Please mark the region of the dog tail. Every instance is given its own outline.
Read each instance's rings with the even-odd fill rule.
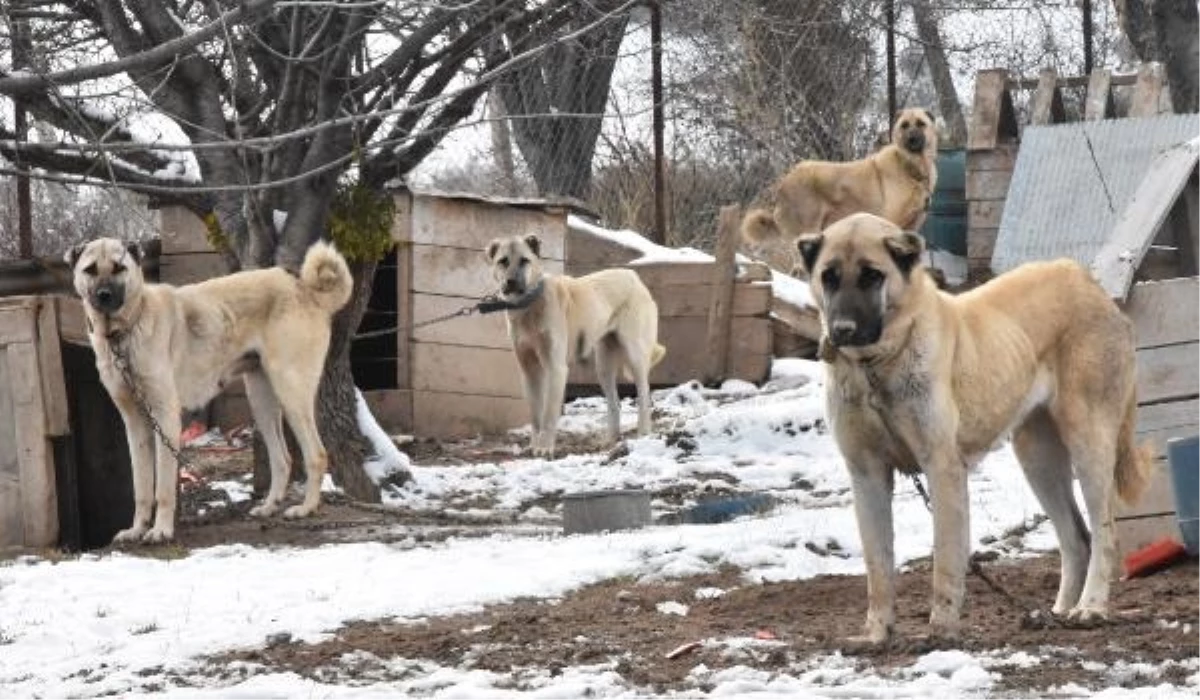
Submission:
[[[1115,483],[1118,495],[1125,504],[1131,504],[1137,501],[1147,485],[1154,457],[1154,451],[1152,445],[1146,442],[1139,445],[1135,443],[1137,395],[1131,394],[1118,436],[1117,457],[1115,468]]]
[[[743,219],[740,230],[743,239],[749,243],[762,243],[775,240],[781,237],[782,233],[774,217],[768,210],[760,208],[750,210]]]
[[[320,307],[332,314],[342,308],[349,300],[352,292],[353,280],[350,270],[344,258],[330,242],[318,241],[307,250],[300,271],[300,282],[314,297]]]
[[[666,347],[656,342],[651,352],[650,361],[650,367],[653,367],[659,363],[666,354]]]

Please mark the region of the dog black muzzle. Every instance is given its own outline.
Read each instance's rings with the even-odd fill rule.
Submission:
[[[920,131],[910,131],[905,137],[903,141],[904,147],[909,151],[915,153],[919,153],[923,151],[926,145],[926,141],[924,133]]]
[[[105,285],[96,287],[91,296],[91,304],[97,310],[104,313],[112,313],[120,309],[124,302],[124,292],[123,288],[116,286]]]
[[[501,290],[504,295],[520,295],[525,293],[525,285],[519,278],[507,278],[504,283]]]

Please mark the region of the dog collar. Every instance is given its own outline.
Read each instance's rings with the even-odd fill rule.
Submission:
[[[479,312],[485,314],[503,310],[521,310],[527,308],[540,298],[544,294],[545,278],[532,288],[528,290],[518,299],[511,301],[500,298],[490,298],[482,300],[476,307]]]

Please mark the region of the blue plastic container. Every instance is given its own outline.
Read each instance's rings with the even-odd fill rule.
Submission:
[[[1200,435],[1184,438],[1174,438],[1167,441],[1167,449],[1177,516],[1184,544],[1190,555],[1196,556],[1200,547]]]

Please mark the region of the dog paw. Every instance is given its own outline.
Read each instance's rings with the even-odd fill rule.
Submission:
[[[146,532],[146,526],[134,526],[117,532],[113,539],[114,544],[140,541],[142,537]]]
[[[156,526],[143,534],[141,541],[145,544],[160,544],[168,542],[173,539],[173,528],[168,527]]]
[[[1102,623],[1108,620],[1107,610],[1103,607],[1097,606],[1085,606],[1081,605],[1073,608],[1069,611],[1066,617],[1068,622],[1084,626]]]
[[[275,515],[279,509],[278,503],[270,503],[264,502],[256,506],[251,508],[249,514],[253,517],[269,517]]]
[[[931,612],[929,622],[935,636],[950,638],[956,637],[959,633],[961,628],[961,622],[959,614],[955,611],[948,608],[940,607],[935,607]]]
[[[283,514],[283,517],[287,519],[294,519],[305,518],[312,514],[314,509],[301,504],[292,506],[286,509]]]

